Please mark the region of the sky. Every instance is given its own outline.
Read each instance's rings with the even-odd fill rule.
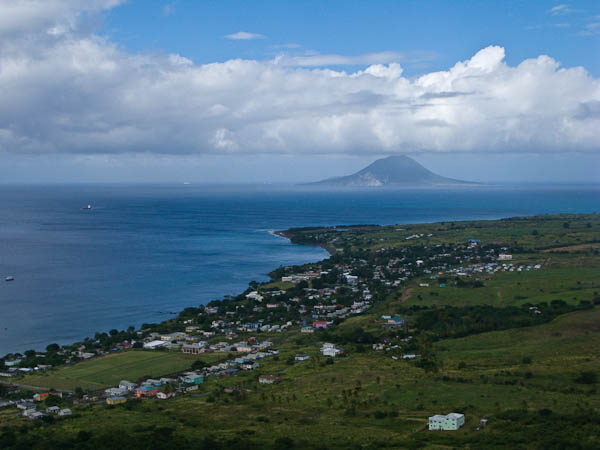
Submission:
[[[0,182],[101,182],[105,181],[282,182],[310,181],[350,173],[385,155],[406,154],[442,175],[477,181],[528,181],[595,182],[600,174],[600,1],[349,1],[41,0],[0,0]]]

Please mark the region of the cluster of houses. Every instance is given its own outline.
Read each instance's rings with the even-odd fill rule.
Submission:
[[[471,274],[479,274],[483,273],[490,274],[494,274],[500,272],[520,272],[525,271],[538,270],[542,268],[542,264],[528,265],[516,265],[511,263],[505,264],[507,263],[502,264],[494,262],[492,263],[481,263],[457,267],[447,270],[446,273],[458,276],[465,276]]]
[[[14,401],[4,401],[0,402],[0,407],[16,406],[17,409],[21,411],[21,415],[31,420],[39,419],[47,415],[52,415],[62,417],[73,415],[71,409],[67,408],[62,408],[58,406],[51,406],[44,408],[40,407],[40,403],[45,400],[50,396],[62,397],[64,395],[60,392],[52,391],[35,394],[31,399],[27,398]]]
[[[287,276],[283,276],[281,279],[282,282],[287,282],[298,283],[302,281],[308,281],[312,279],[316,278],[329,273],[326,271],[322,271],[318,272],[307,272],[299,274],[295,274]]]
[[[233,359],[211,366],[205,369],[206,376],[227,376],[232,375],[241,371],[246,371],[255,370],[260,367],[259,360],[277,355],[279,354],[279,351],[275,349],[268,349],[261,351],[253,351],[242,356],[239,356]]]
[[[168,399],[174,397],[179,392],[187,392],[197,390],[199,385],[204,382],[204,375],[196,371],[182,373],[175,378],[148,379],[138,385],[126,380],[121,381],[117,387],[108,388],[104,392],[106,399],[106,403],[110,405],[117,405],[126,402],[128,398],[150,398],[155,397],[161,399]]]
[[[0,377],[4,378],[8,378],[34,373],[43,372],[53,367],[50,365],[44,365],[40,364],[33,367],[18,367],[22,360],[21,358],[17,358],[5,362],[6,369],[0,372]]]

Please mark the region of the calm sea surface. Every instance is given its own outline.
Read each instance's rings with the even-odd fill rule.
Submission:
[[[355,224],[385,224],[497,218],[546,213],[600,212],[600,186],[523,187],[513,186],[452,190],[369,190],[324,192],[297,188],[239,186],[227,187],[184,185],[139,186],[119,185],[71,185],[67,186],[0,186],[0,355],[10,352],[44,348],[49,342],[70,343],[100,331],[163,320],[187,306],[195,306],[225,295],[242,292],[251,280],[266,280],[269,271],[279,266],[316,261],[328,256],[322,249],[292,245],[268,231],[298,226]],[[81,210],[89,202],[94,208],[90,211]],[[11,283],[3,280],[9,275],[15,278]]]

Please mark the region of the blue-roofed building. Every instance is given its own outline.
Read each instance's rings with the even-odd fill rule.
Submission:
[[[404,326],[406,320],[400,317],[395,316],[389,318],[384,325],[388,327],[400,327]]]

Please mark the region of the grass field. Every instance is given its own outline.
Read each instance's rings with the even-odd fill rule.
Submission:
[[[70,366],[66,366],[51,370],[43,374],[27,376],[20,380],[22,384],[60,389],[72,390],[79,386],[84,389],[99,389],[117,385],[122,380],[136,381],[145,377],[158,377],[188,369],[197,358],[177,352],[133,351],[128,351],[94,359]]]
[[[436,281],[422,280],[429,283],[430,287],[421,287],[414,283],[412,294],[405,304],[426,306],[439,305],[464,306],[485,304],[497,307],[520,305],[528,303],[535,304],[557,300],[562,300],[568,303],[577,304],[582,300],[591,301],[600,290],[600,267],[581,268],[577,267],[544,267],[538,271],[522,272],[504,272],[489,276],[483,275],[484,287],[478,288],[463,288],[449,285],[441,289]]]
[[[584,215],[566,215],[542,216],[508,219],[496,221],[452,222],[384,227],[355,232],[347,241],[353,246],[365,248],[400,247],[415,245],[431,245],[464,242],[470,238],[476,238],[488,242],[493,242],[513,247],[519,246],[525,248],[542,250],[570,246],[578,246],[600,242],[600,216],[596,214]],[[432,236],[407,241],[405,238],[415,233],[432,234]],[[585,250],[592,252],[593,248],[587,246]]]
[[[599,355],[590,353],[590,348],[600,348],[600,308],[562,316],[544,325],[515,330],[485,333],[458,339],[447,339],[434,344],[444,363],[439,372],[427,373],[407,361],[394,361],[384,353],[353,353],[328,365],[313,345],[298,348],[290,342],[282,343],[279,361],[265,360],[257,372],[229,378],[211,378],[201,388],[201,397],[183,396],[164,402],[152,399],[129,407],[88,406],[78,410],[78,417],[56,423],[37,432],[52,432],[61,437],[77,436],[78,430],[92,430],[109,443],[112,436],[121,436],[160,439],[152,430],[168,430],[174,443],[181,439],[199,443],[213,435],[219,442],[236,442],[229,448],[239,448],[239,439],[270,444],[252,448],[284,448],[271,444],[279,438],[290,438],[297,444],[292,448],[355,448],[356,442],[362,442],[365,448],[463,448],[474,439],[490,439],[502,448],[502,442],[516,433],[525,433],[510,448],[528,448],[528,423],[516,427],[502,418],[503,411],[517,410],[533,414],[542,409],[574,415],[581,407],[591,411],[600,407],[600,400],[593,387],[574,383],[578,371],[600,368]],[[426,430],[427,417],[433,414],[459,410],[467,415],[467,425],[455,433],[433,433]],[[255,383],[258,373],[278,374],[284,379],[280,385],[262,386]],[[285,363],[287,356],[301,350],[310,353],[312,360],[290,366]],[[241,398],[222,394],[222,387],[232,385],[243,386],[245,394]],[[491,422],[481,437],[474,431],[480,417],[487,417]],[[523,356],[531,357],[531,363],[523,364]],[[466,362],[466,367],[457,369],[460,361]],[[488,448],[482,444],[470,448]],[[96,426],[102,422],[102,431]]]

